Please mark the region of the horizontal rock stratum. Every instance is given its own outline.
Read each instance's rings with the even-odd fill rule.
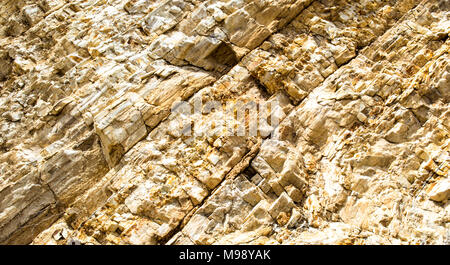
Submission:
[[[0,244],[450,244],[450,152],[450,55],[450,0],[203,0],[3,0],[0,6]]]

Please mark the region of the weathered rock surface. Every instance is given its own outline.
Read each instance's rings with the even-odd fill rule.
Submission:
[[[449,54],[450,4],[448,0],[351,1],[343,0],[282,0],[278,1],[222,0],[149,0],[75,0],[8,0],[0,4],[0,244],[409,244],[447,244],[450,239],[449,177],[450,149],[450,58]],[[259,111],[258,121],[237,115],[245,102],[271,107]],[[216,102],[190,115],[174,115],[184,107],[195,106],[199,103]],[[181,101],[188,103],[173,110],[173,104]],[[255,123],[261,125],[257,133],[250,133]],[[181,133],[187,124],[194,134]],[[223,131],[219,124],[233,124]],[[279,123],[269,122],[269,117],[276,117]]]

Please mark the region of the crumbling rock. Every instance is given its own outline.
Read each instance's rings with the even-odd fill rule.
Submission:
[[[24,0],[0,3],[0,197],[0,244],[417,244],[442,244],[449,241],[449,190],[450,112],[448,108],[450,91],[449,40],[449,2],[445,0],[358,1],[332,0],[233,1],[159,0],[68,1]],[[258,133],[242,132],[235,128],[250,128],[253,120],[237,115],[242,102],[276,106],[260,112]],[[177,115],[182,108],[215,101],[215,109],[203,106],[199,111]],[[236,125],[222,130],[218,125],[223,123]],[[279,123],[268,122],[269,117],[276,117]]]

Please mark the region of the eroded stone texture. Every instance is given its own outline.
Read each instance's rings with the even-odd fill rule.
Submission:
[[[441,244],[449,241],[449,148],[450,112],[449,19],[450,3],[446,0],[357,1],[333,0],[236,1],[158,0],[68,1],[23,0],[1,2],[0,10],[0,244],[392,244]],[[243,108],[241,103],[254,103],[276,107],[260,110],[258,120],[235,114]],[[199,103],[213,102],[217,105],[201,105],[200,111],[176,115],[182,108],[194,108]],[[250,133],[253,124],[260,124],[259,130]],[[276,117],[280,124],[268,122],[269,117]]]

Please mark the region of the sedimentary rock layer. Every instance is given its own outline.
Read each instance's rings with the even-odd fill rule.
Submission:
[[[450,2],[446,0],[351,1],[343,0],[205,0],[79,0],[75,1],[21,0],[0,2],[0,244],[391,244],[444,244],[450,241],[449,182],[450,142],[450,73],[449,56]],[[251,115],[235,115],[244,108],[241,103],[258,105],[258,120],[253,120]],[[176,115],[182,107],[193,108],[200,104],[200,111]],[[251,129],[254,123],[260,125],[254,134]],[[182,131],[187,123],[192,134]],[[222,123],[234,125],[223,130]]]

